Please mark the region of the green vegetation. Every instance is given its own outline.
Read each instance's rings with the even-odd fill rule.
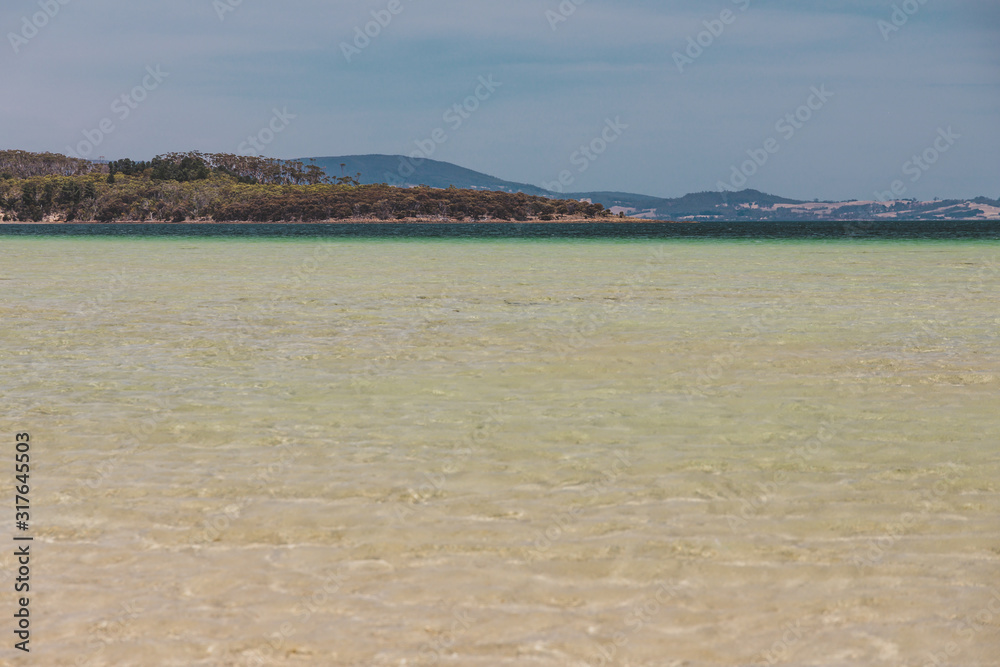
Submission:
[[[352,177],[329,178],[316,164],[223,154],[179,153],[163,154],[146,163],[123,160],[100,164],[53,154],[0,151],[0,215],[3,221],[181,222],[185,221],[310,222],[359,219],[400,220],[417,218],[459,220],[553,220],[562,217],[595,217],[608,215],[602,205],[568,200],[554,200],[520,193],[426,188],[399,188],[383,184],[361,185]]]

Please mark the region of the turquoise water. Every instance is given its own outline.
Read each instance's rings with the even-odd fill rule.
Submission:
[[[8,236],[0,238],[0,372],[4,398],[3,431],[31,431],[37,458],[33,494],[38,573],[37,664],[144,665],[600,665],[922,665],[954,644],[948,665],[988,666],[1000,649],[1000,614],[990,610],[1000,573],[1000,449],[999,242],[978,240],[526,240]]]
[[[923,221],[857,221],[832,222],[703,222],[695,224],[683,223],[644,222],[530,223],[462,223],[230,224],[198,223],[167,224],[7,224],[0,226],[0,234],[14,236],[197,237],[302,239],[307,238],[470,239],[543,239],[560,241],[582,239],[622,240],[725,239],[777,240],[785,239],[836,240],[866,239],[901,240],[1000,240],[1000,221],[927,220]]]

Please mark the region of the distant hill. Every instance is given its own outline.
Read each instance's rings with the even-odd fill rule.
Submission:
[[[360,175],[362,184],[384,183],[402,187],[422,185],[443,189],[452,186],[462,189],[489,190],[512,193],[521,192],[532,195],[561,199],[589,200],[631,217],[664,220],[716,220],[731,221],[748,220],[795,221],[818,220],[871,220],[1000,219],[1000,201],[981,197],[974,200],[952,200],[929,202],[906,200],[886,202],[864,201],[834,202],[809,202],[785,198],[750,189],[737,192],[714,191],[695,193],[672,199],[632,193],[604,192],[555,193],[533,185],[505,180],[445,162],[427,159],[414,167],[407,158],[397,155],[363,155],[337,157],[303,158],[303,163],[312,161],[333,177]]]
[[[426,159],[415,165],[405,156],[375,154],[332,157],[302,158],[305,163],[313,162],[332,177],[360,175],[359,179],[362,184],[376,184],[383,183],[404,187],[423,185],[435,188],[446,188],[453,186],[460,189],[489,190],[508,192],[523,192],[527,194],[564,199],[589,199],[608,208],[617,207],[648,217],[717,216],[719,209],[744,204],[755,204],[762,206],[803,203],[751,190],[745,190],[739,193],[707,192],[686,195],[677,199],[668,199],[632,193],[606,192],[556,193],[533,185],[505,180],[446,162]]]
[[[735,193],[714,191],[689,194],[679,198],[669,199],[626,193],[604,192],[575,193],[564,196],[576,199],[589,199],[610,208],[623,209],[627,214],[655,218],[678,219],[697,217],[723,217],[722,211],[743,206],[769,207],[779,204],[791,205],[805,203],[748,189]]]
[[[551,197],[556,195],[544,189],[528,184],[507,181],[449,163],[428,159],[422,160],[416,166],[407,158],[397,155],[382,155],[374,154],[334,157],[302,158],[305,163],[313,162],[333,177],[361,175],[359,180],[363,184],[386,184],[404,187],[423,185],[434,188],[447,188],[451,186],[461,189],[488,190],[512,193],[521,192],[532,195]]]
[[[50,153],[0,149],[0,222],[37,221],[143,221],[208,219],[219,221],[319,221],[337,219],[413,220],[446,219],[540,221],[605,218],[609,215],[657,220],[740,222],[755,221],[1000,220],[1000,200],[987,198],[924,201],[908,200],[883,201],[807,202],[779,197],[755,190],[699,192],[672,199],[618,192],[553,193],[540,187],[504,180],[441,161],[423,160],[416,164],[400,156],[377,155],[311,158],[300,161],[196,152],[163,154],[146,163],[125,159],[106,164]]]

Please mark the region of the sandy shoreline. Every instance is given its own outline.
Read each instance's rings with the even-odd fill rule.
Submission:
[[[109,222],[73,220],[68,222],[61,220],[27,221],[2,221],[0,225],[140,225],[146,224],[167,225],[201,224],[220,225],[274,225],[278,224],[311,225],[352,224],[444,224],[487,225],[503,224],[510,225],[531,225],[617,223],[621,222],[654,223],[698,224],[697,221],[656,220],[640,218],[578,218],[574,217],[548,221],[534,219],[522,221],[500,220],[481,220],[477,221],[446,219],[409,218],[398,220],[389,220],[369,218],[332,219],[317,221],[271,221],[267,222],[245,221],[218,221],[207,219],[187,220],[179,223],[167,220],[124,220]]]

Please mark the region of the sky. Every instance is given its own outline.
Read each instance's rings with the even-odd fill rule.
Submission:
[[[253,154],[282,158],[380,153],[433,157],[502,178],[568,192],[621,191],[669,197],[710,190],[751,188],[796,199],[843,200],[905,198],[1000,197],[1000,4],[994,0],[615,0],[362,0],[351,2],[308,0],[5,0],[0,7],[0,81],[0,148],[55,152],[88,157],[148,159],[159,153],[188,150]]]

